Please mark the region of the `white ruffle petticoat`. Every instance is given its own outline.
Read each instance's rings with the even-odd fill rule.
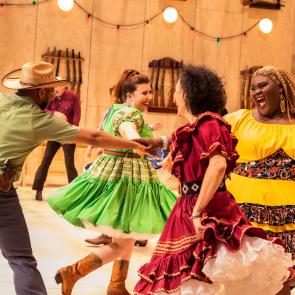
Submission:
[[[234,295],[273,295],[279,292],[282,288],[284,283],[288,278],[289,274],[288,267],[293,264],[290,253],[285,253],[283,247],[261,238],[245,236],[243,240],[241,249],[236,252],[230,252],[223,243],[219,243],[216,257],[209,260],[205,265],[202,270],[206,276],[214,283],[210,284],[193,279],[183,283],[180,289],[175,292],[168,294],[175,295],[213,295],[217,294]],[[167,294],[168,293],[160,292],[157,295]]]

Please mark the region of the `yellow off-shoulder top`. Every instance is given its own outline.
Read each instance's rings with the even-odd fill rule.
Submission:
[[[233,132],[238,139],[237,150],[240,156],[236,163],[245,163],[253,161],[257,161],[270,156],[280,149],[284,151],[291,160],[295,160],[295,125],[272,124],[262,123],[255,120],[252,114],[252,110],[241,109],[224,117],[230,124]],[[231,179],[227,180],[227,187],[239,204],[248,203],[270,206],[282,206],[295,205],[295,181],[290,179],[268,179],[252,178],[232,173]],[[288,224],[281,226],[271,226],[267,224],[259,225],[259,227],[276,232],[291,230],[295,230],[295,224]]]

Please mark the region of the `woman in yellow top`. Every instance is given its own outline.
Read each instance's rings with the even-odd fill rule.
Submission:
[[[284,242],[287,253],[291,253],[295,260],[295,80],[286,71],[278,69],[272,66],[265,66],[254,73],[251,84],[251,95],[256,108],[251,110],[241,109],[224,117],[232,125],[232,131],[238,139],[237,150],[240,156],[231,177],[227,184],[228,190],[233,194],[248,218],[256,226],[264,229],[270,237],[280,237]]]

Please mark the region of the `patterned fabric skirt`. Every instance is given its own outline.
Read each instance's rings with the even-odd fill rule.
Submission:
[[[290,274],[288,268],[291,264],[291,255],[285,253],[280,240],[276,239],[272,241],[266,239],[265,231],[254,227],[249,223],[231,195],[227,192],[217,192],[206,208],[202,218],[202,224],[207,226],[203,240],[198,240],[190,217],[198,195],[180,197],[171,213],[164,230],[155,249],[150,262],[142,266],[139,270],[140,279],[135,288],[135,294],[139,295],[154,294],[195,295],[212,295],[222,290],[227,295],[270,295],[275,294],[280,290]]]
[[[235,197],[238,203],[244,212],[249,221],[256,227],[264,229],[269,237],[277,237],[283,240],[286,251],[292,254],[295,260],[295,200],[294,196],[295,188],[295,160],[293,159],[280,148],[274,153],[264,158],[254,161],[237,163],[230,180],[227,180],[227,188]]]
[[[89,169],[79,176],[71,183],[55,192],[48,200],[49,205],[71,223],[77,226],[91,228],[113,237],[121,237],[139,239],[145,239],[157,236],[161,233],[171,211],[176,201],[177,196],[160,182],[159,182],[156,171],[148,160],[139,158],[134,158],[118,157],[102,154],[91,166]]]

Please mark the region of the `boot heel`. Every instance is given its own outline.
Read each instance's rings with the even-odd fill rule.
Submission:
[[[59,272],[55,275],[55,280],[57,285],[58,284],[62,283],[62,278],[60,272]]]

